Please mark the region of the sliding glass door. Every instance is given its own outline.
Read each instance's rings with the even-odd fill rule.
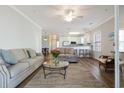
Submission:
[[[123,87],[124,89],[124,4],[123,6],[119,6],[119,19],[120,17],[119,23],[120,27],[119,28],[119,53],[120,57],[119,55],[120,61],[120,87]]]

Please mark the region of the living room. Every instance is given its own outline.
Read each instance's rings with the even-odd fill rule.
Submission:
[[[110,69],[108,69],[103,65],[101,65],[100,61],[107,61],[99,57],[103,55],[109,57],[109,59],[114,56],[114,35],[113,37],[114,29],[114,5],[93,5],[95,6],[85,5],[67,6],[57,5],[53,6],[49,5],[41,6],[43,5],[24,5],[20,6],[16,5],[17,6],[0,6],[0,23],[1,27],[0,36],[0,60],[7,62],[1,62],[0,69],[0,88],[16,87],[31,88],[63,88],[82,88],[86,87],[95,88],[114,88],[114,64],[110,65]],[[59,61],[58,65],[60,64],[59,68],[51,68],[56,71],[62,70],[62,73],[56,74],[58,73],[52,74],[50,67],[46,62],[52,60],[51,56],[51,51],[55,49],[59,49]],[[43,49],[49,49],[44,53]],[[122,54],[121,60],[123,60],[123,52]],[[123,28],[123,21],[122,24],[122,28]],[[44,63],[45,56],[46,59]]]

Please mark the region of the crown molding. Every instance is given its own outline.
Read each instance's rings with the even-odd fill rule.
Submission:
[[[37,27],[38,28],[42,30],[42,27],[33,20],[28,16],[20,10],[14,6],[10,5],[9,7],[14,10],[26,19],[31,23]]]
[[[110,17],[103,21],[94,26],[90,29],[90,31],[95,29],[105,23],[115,17],[113,16]]]

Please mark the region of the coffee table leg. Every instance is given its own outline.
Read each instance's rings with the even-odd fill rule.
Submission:
[[[43,67],[44,78],[46,79],[46,77],[45,68]]]
[[[66,68],[64,68],[65,73],[64,74],[64,80],[66,77]]]

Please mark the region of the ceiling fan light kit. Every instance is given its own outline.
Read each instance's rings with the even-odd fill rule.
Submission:
[[[73,10],[68,10],[67,14],[64,16],[64,20],[68,22],[70,22],[75,18],[77,17],[73,15],[74,10],[73,12]]]
[[[84,18],[82,17],[84,16],[80,15],[81,16],[75,15],[75,11],[71,9],[69,9],[65,11],[64,20],[68,22],[70,22],[74,20],[72,19],[79,18]]]

